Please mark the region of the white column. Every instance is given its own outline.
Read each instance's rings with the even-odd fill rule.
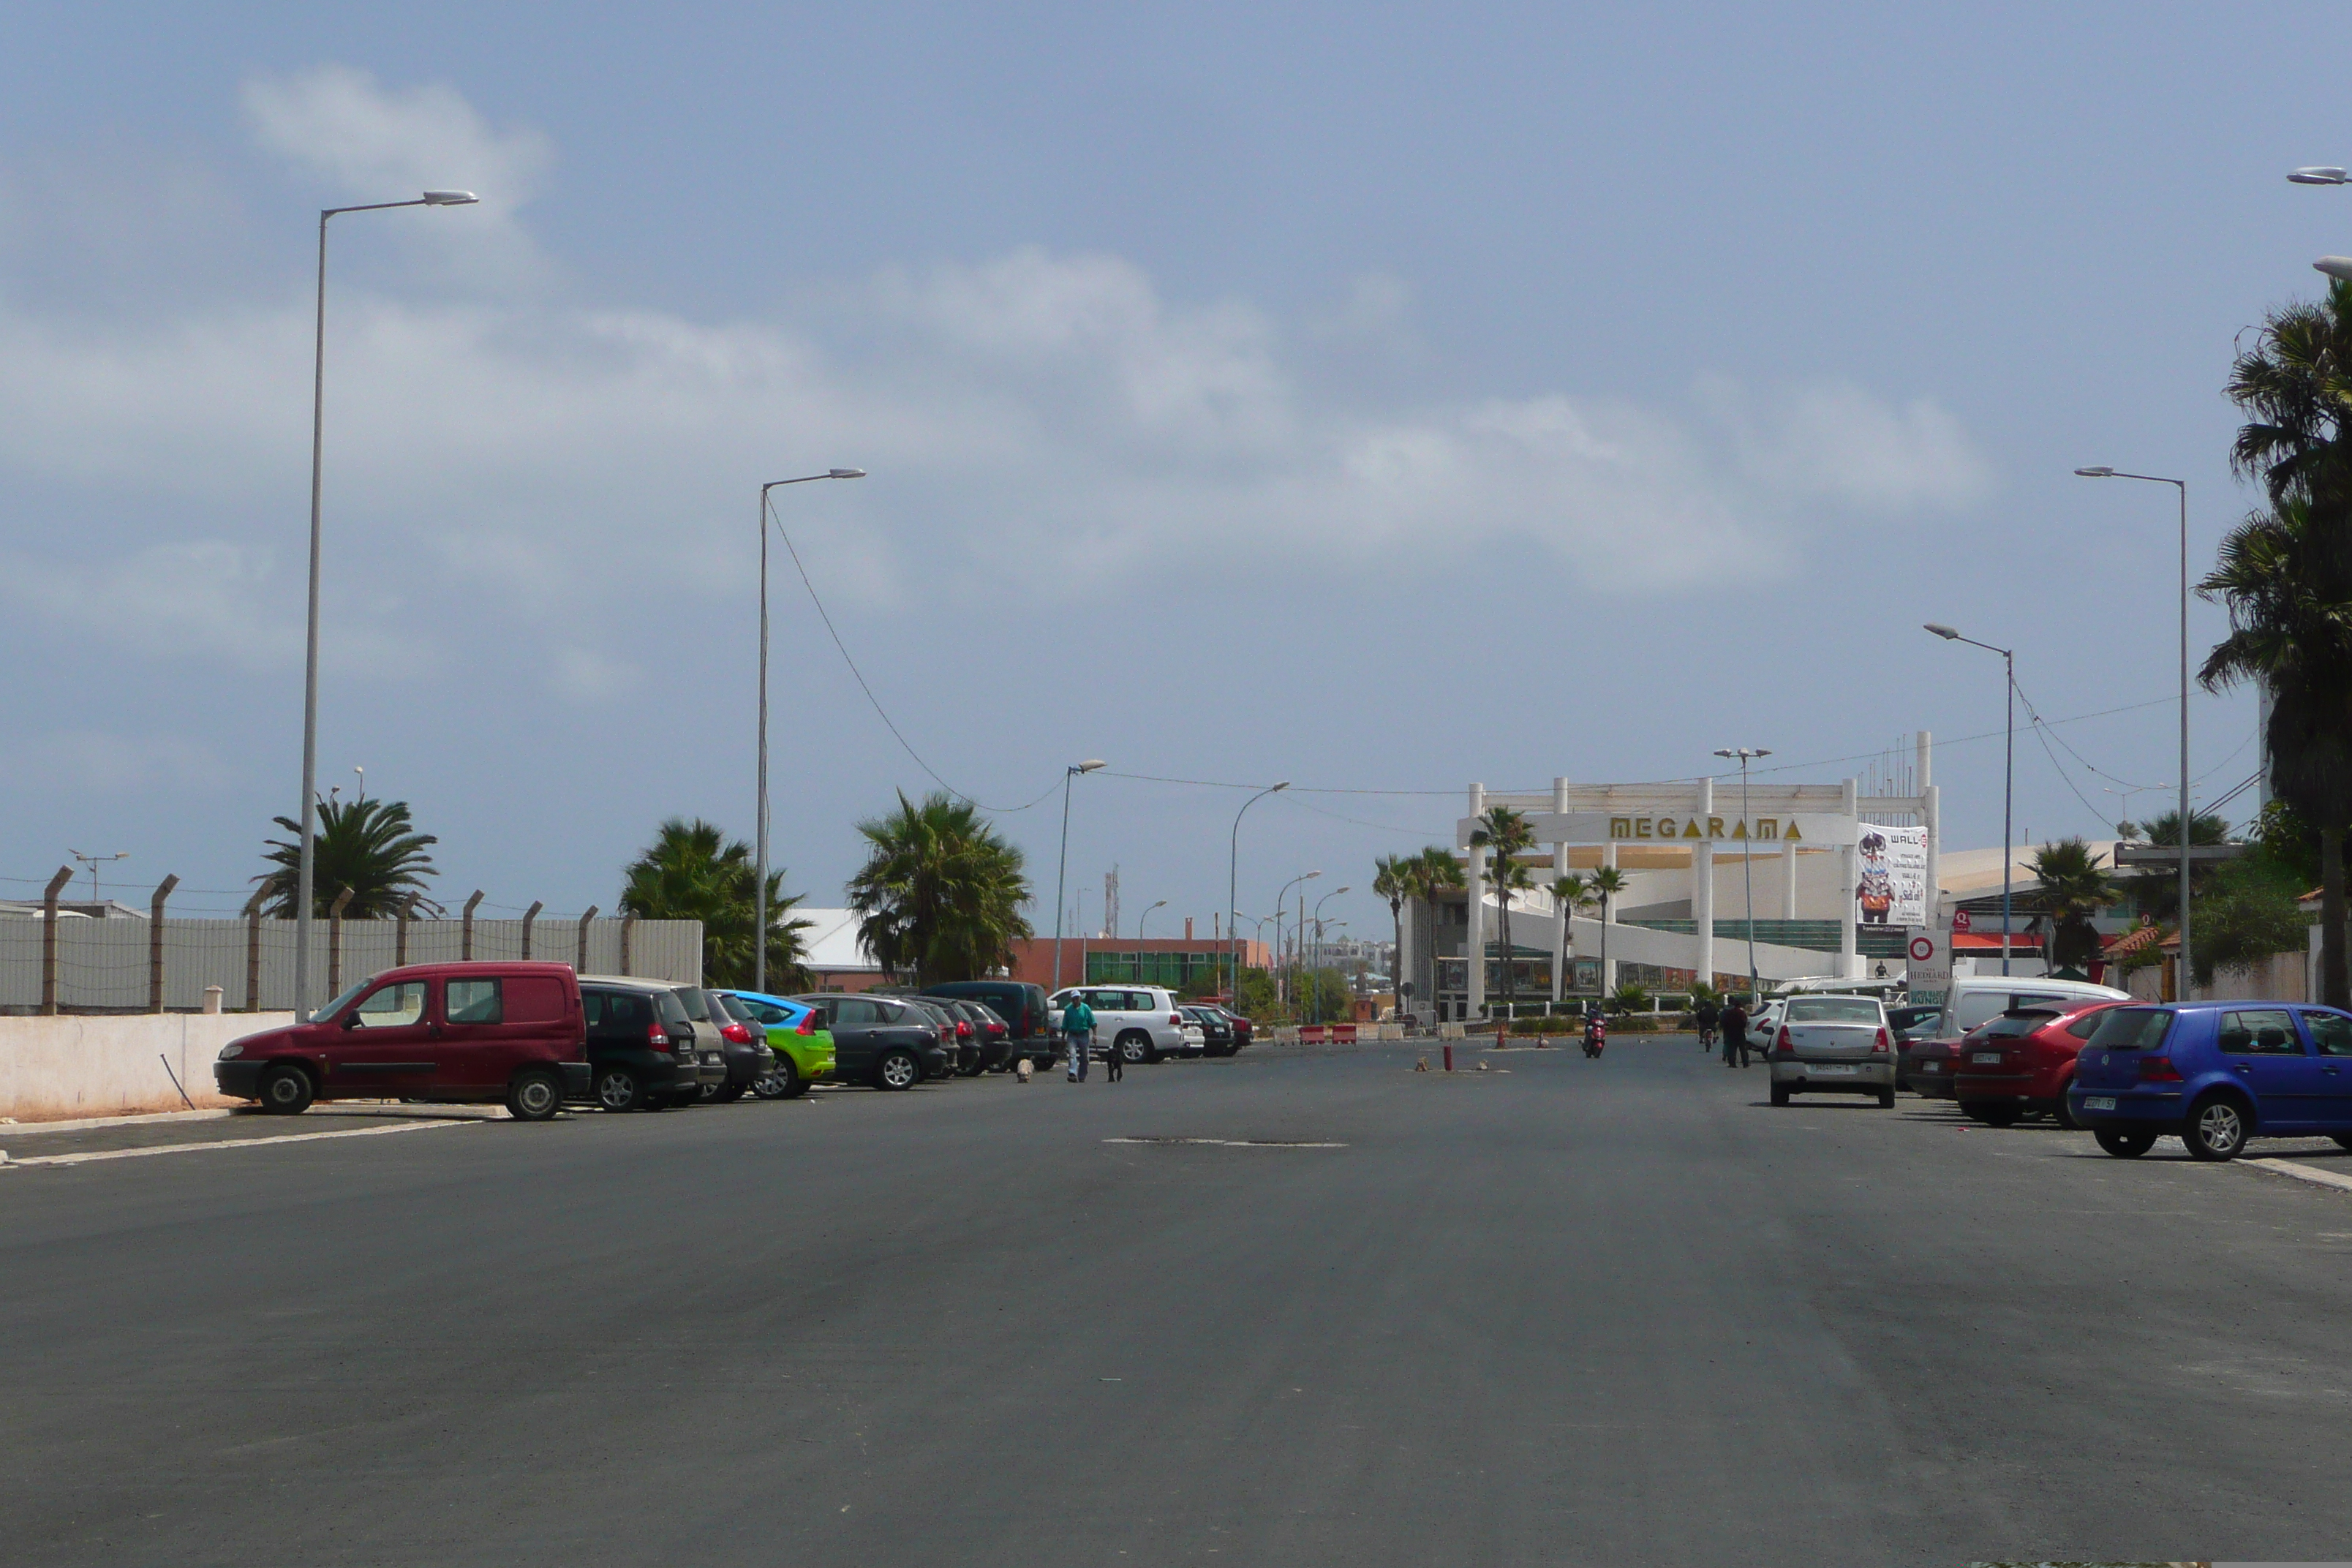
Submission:
[[[1715,882],[1714,841],[1704,837],[1695,842],[1692,853],[1692,908],[1696,941],[1696,978],[1711,985],[1715,973]],[[1701,778],[1696,800],[1701,831],[1706,832],[1708,817],[1714,811],[1714,779]]]
[[[1564,995],[1564,976],[1570,947],[1570,913],[1562,902],[1555,897],[1555,914],[1558,925],[1551,987],[1551,1000],[1557,1004]],[[1552,846],[1554,880],[1570,874],[1567,843],[1555,841]],[[1567,811],[1568,781],[1563,777],[1555,777],[1553,808],[1554,814],[1564,815]]]
[[[1603,961],[1600,992],[1605,996],[1613,994],[1616,988],[1617,960],[1612,956]],[[1603,862],[1608,868],[1615,868],[1618,865],[1618,846],[1612,839],[1604,847]],[[1605,924],[1617,925],[1618,904],[1622,900],[1612,898],[1605,912]]]
[[[1486,849],[1468,846],[1465,957],[1468,1017],[1475,1020],[1482,1016],[1485,1005],[1484,973],[1484,912]],[[1469,816],[1475,819],[1485,810],[1483,784],[1473,784],[1468,792]]]
[[[1932,778],[1932,740],[1929,731],[1918,731],[1916,752],[1916,785],[1920,800],[1921,819],[1926,830],[1926,892],[1924,912],[1930,928],[1938,922],[1941,901],[1940,875],[1940,809],[1939,792]]]
[[[1850,979],[1861,976],[1862,971],[1857,948],[1855,904],[1855,885],[1857,874],[1856,846],[1850,837],[1840,845],[1836,856],[1841,881],[1839,896],[1840,918],[1840,974]],[[1858,782],[1850,778],[1843,783],[1842,811],[1850,822],[1858,817]]]
[[[1783,841],[1780,854],[1783,864],[1783,879],[1781,892],[1781,919],[1788,921],[1798,919],[1797,880],[1799,861],[1796,843]]]

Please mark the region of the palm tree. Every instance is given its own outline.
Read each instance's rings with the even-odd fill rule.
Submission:
[[[1375,895],[1387,900],[1391,906],[1395,934],[1395,957],[1391,965],[1392,971],[1401,967],[1403,952],[1402,933],[1402,908],[1411,890],[1412,858],[1403,856],[1383,855],[1377,859],[1370,887]],[[1391,973],[1391,988],[1393,992],[1399,976]]]
[[[2121,893],[2115,879],[2106,871],[2103,857],[2091,851],[2085,839],[2077,837],[2042,845],[2033,858],[2033,868],[2041,890],[2037,898],[2038,908],[2053,920],[2050,957],[2053,969],[2083,971],[2100,952],[2100,937],[2091,919],[2099,910],[2114,904]]]
[[[892,975],[910,974],[922,984],[978,978],[1013,964],[1014,944],[1034,934],[1020,910],[1030,899],[1023,853],[982,821],[977,806],[937,791],[917,805],[899,793],[897,812],[857,824],[869,847],[866,862],[847,886],[850,906],[860,917],[860,936],[877,961]]]
[[[1515,1001],[1515,954],[1510,933],[1510,893],[1533,888],[1531,876],[1516,857],[1533,843],[1532,830],[1524,814],[1511,807],[1496,805],[1481,814],[1470,837],[1471,846],[1489,850],[1486,880],[1498,903],[1498,931],[1504,997],[1507,1004]],[[1472,963],[1483,962],[1483,954],[1471,954]]]
[[[729,840],[719,827],[700,819],[670,818],[659,825],[654,842],[625,868],[620,912],[644,919],[699,921],[702,924],[704,983],[734,989],[751,984],[754,974],[757,877],[751,847],[742,840]],[[789,916],[803,897],[782,894],[782,869],[769,876],[768,972],[770,985],[793,991],[812,984],[802,933],[813,928],[812,922]]]
[[[1610,972],[1608,965],[1608,922],[1612,900],[1627,889],[1629,883],[1623,873],[1614,867],[1605,866],[1597,869],[1589,879],[1589,886],[1600,907],[1602,924],[1601,958],[1602,984],[1605,988]]]
[[[1422,926],[1434,932],[1434,902],[1437,893],[1464,887],[1463,867],[1454,852],[1441,846],[1428,846],[1408,862],[1410,891],[1423,904]],[[1433,939],[1423,942],[1427,973],[1421,979],[1423,996],[1433,998],[1435,988],[1435,953]]]
[[[390,919],[399,914],[436,872],[424,847],[437,843],[436,836],[415,834],[407,803],[368,799],[362,795],[348,805],[322,796],[314,835],[313,915],[322,917],[343,888],[352,891],[343,914],[350,919]],[[298,912],[300,823],[280,816],[273,821],[292,837],[289,841],[266,840],[265,861],[276,868],[253,879],[265,897],[264,913],[274,919],[294,919]],[[436,914],[440,906],[426,904]]]
[[[2132,898],[2139,910],[2160,921],[2176,921],[2179,910],[2179,881],[2177,862],[2164,866],[2147,866],[2120,879],[2120,891]],[[2144,824],[2125,821],[2116,825],[2119,837],[2177,847],[2180,841],[2178,810],[2167,812]],[[2195,813],[2189,840],[2194,847],[2220,846],[2230,840],[2230,826],[2225,816],[2211,813]],[[2191,900],[2200,901],[2212,874],[2213,867],[2191,865]]]
[[[2266,512],[2252,515],[2224,538],[2216,569],[2200,584],[2200,592],[2227,605],[2231,632],[2206,658],[2200,679],[2210,690],[2254,679],[2270,689],[2272,707],[2267,733],[2273,791],[2306,821],[2318,825],[2321,894],[2321,1002],[2338,1008],[2352,1003],[2347,974],[2344,824],[2352,823],[2352,571],[2347,571],[2345,529],[2325,526],[2311,500],[2293,496]]]
[[[1559,929],[1559,957],[1560,986],[1564,997],[1567,992],[1567,967],[1570,944],[1570,927],[1574,915],[1591,905],[1594,897],[1590,881],[1582,874],[1570,873],[1555,877],[1549,889],[1554,897]]]

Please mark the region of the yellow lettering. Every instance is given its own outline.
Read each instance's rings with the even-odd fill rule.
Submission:
[[[1747,826],[1743,818],[1738,823],[1731,836],[1732,839],[1744,841],[1748,837]]]
[[[1687,839],[1698,838],[1703,837],[1699,819],[1695,817],[1687,820],[1681,837]]]
[[[1609,836],[1612,839],[1622,839],[1632,837],[1631,818],[1622,816],[1613,816],[1610,818]]]
[[[1801,836],[1796,821],[1793,817],[1789,821],[1787,832],[1784,836],[1785,840],[1792,842],[1800,840]]]
[[[1776,819],[1759,819],[1755,837],[1759,840],[1774,840],[1778,838],[1778,823]]]
[[[1645,817],[1634,820],[1634,838],[1648,838],[1653,837],[1652,826],[1652,819]]]
[[[1711,838],[1719,838],[1724,837],[1722,817],[1711,816],[1706,819],[1707,826],[1706,836]]]

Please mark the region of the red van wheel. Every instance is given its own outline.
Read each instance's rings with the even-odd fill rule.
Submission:
[[[264,1112],[284,1115],[299,1114],[308,1109],[314,1100],[315,1092],[308,1073],[291,1065],[279,1065],[269,1069],[263,1075],[257,1087],[260,1104]]]
[[[562,1087],[556,1074],[544,1068],[533,1068],[520,1073],[510,1084],[506,1101],[510,1116],[520,1121],[541,1121],[552,1119],[562,1109]]]

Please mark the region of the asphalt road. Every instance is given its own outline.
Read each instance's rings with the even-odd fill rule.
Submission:
[[[1413,1074],[1412,1049],[1274,1053],[1131,1070],[1123,1085],[990,1079],[688,1111],[511,1122],[0,1172],[0,1538],[23,1563],[1007,1564],[1954,1563],[1997,1558],[2328,1557],[2352,1536],[2352,1194],[2174,1158],[2119,1163],[2054,1130],[1969,1128],[1925,1102],[1763,1105],[1764,1075],[1710,1065],[1688,1043],[1621,1040],[1595,1065],[1572,1051],[1496,1053],[1489,1073]]]

